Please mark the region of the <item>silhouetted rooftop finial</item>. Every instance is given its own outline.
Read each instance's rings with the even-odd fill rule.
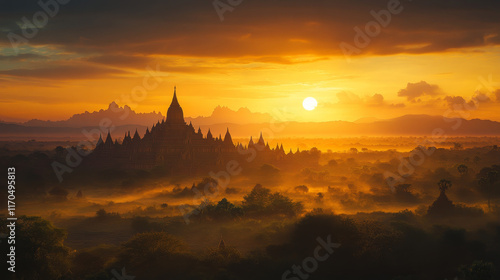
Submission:
[[[109,144],[108,145],[113,143],[112,138],[110,133],[110,129],[108,127],[108,132],[105,142],[105,144]]]
[[[102,135],[100,133],[100,136],[96,145],[97,146],[98,146],[103,143]]]
[[[264,146],[265,145],[265,141],[264,141],[262,132],[261,131],[260,136],[258,143],[259,145]]]
[[[226,249],[225,248],[225,243],[222,237],[222,235],[219,243],[218,248],[220,250]]]
[[[180,107],[180,106],[177,99],[176,94],[176,87],[174,87],[174,93],[172,101],[170,106],[173,107],[171,106],[176,106]]]

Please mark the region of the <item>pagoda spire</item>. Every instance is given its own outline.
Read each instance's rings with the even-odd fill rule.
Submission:
[[[260,137],[258,143],[258,144],[263,147],[265,146],[265,142],[263,138],[262,132],[260,133]]]
[[[220,250],[225,250],[226,246],[224,241],[222,237],[222,235],[218,246],[219,251]]]
[[[232,138],[230,134],[228,127],[224,138],[224,142],[227,144],[234,145],[232,139]]]
[[[171,106],[176,106],[180,107],[180,106],[177,99],[176,92],[176,86],[174,86],[174,93],[173,98],[171,104]]]
[[[112,139],[109,128],[108,131],[108,133],[106,138],[105,143],[106,144],[110,143],[111,144],[113,143]]]
[[[167,115],[166,122],[170,124],[177,125],[185,125],[183,111],[177,99],[176,92],[176,87],[174,87],[174,92],[173,96],[172,101],[167,111]]]
[[[97,142],[96,147],[104,143],[103,142],[103,141],[101,133],[100,136]]]
[[[134,134],[133,139],[135,141],[140,140],[140,136],[139,136],[137,128],[136,129],[136,130]]]

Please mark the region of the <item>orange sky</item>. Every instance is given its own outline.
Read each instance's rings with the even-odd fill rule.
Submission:
[[[206,1],[188,1],[181,3],[170,1],[151,1],[151,5],[139,4],[132,1],[110,2],[109,7],[92,0],[84,4],[72,3],[60,7],[60,11],[32,38],[14,50],[7,34],[23,34],[22,16],[30,18],[40,7],[20,1],[1,13],[0,28],[2,35],[0,42],[0,120],[14,121],[31,119],[60,120],[77,113],[105,108],[113,101],[121,105],[128,105],[138,112],[166,111],[175,84],[186,116],[209,115],[218,104],[234,109],[246,107],[253,111],[271,113],[276,109],[290,111],[291,120],[304,121],[355,120],[366,117],[383,119],[409,114],[441,115],[455,104],[462,104],[479,95],[482,101],[461,116],[500,121],[498,110],[500,106],[500,27],[498,15],[500,4],[490,0],[472,7],[469,1],[456,1],[448,6],[435,4],[431,1],[401,3],[402,13],[392,15],[392,21],[357,54],[346,59],[339,45],[343,42],[354,46],[355,27],[363,27],[374,18],[369,12],[387,9],[387,1],[355,1],[351,3],[287,1],[287,6],[280,1],[243,3],[224,15],[224,22],[220,20],[213,6]],[[133,98],[133,93],[151,73],[145,68],[156,69],[154,76],[161,80],[150,79],[145,98]],[[309,96],[316,98],[319,106],[311,112],[302,109],[302,100]]]

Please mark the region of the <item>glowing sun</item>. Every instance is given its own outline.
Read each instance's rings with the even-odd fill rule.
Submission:
[[[315,98],[311,97],[308,97],[304,99],[303,104],[304,109],[309,111],[314,110],[317,106],[318,104]]]

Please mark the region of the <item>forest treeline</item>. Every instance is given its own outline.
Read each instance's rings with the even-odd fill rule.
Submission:
[[[104,226],[118,220],[127,220],[136,234],[120,245],[106,244],[75,250],[65,245],[66,232],[41,217],[25,216],[19,218],[17,228],[17,270],[15,274],[7,274],[4,279],[83,279],[106,280],[115,278],[120,275],[125,279],[165,279],[372,279],[457,279],[489,280],[498,279],[500,270],[500,223],[497,216],[492,220],[481,213],[473,218],[485,220],[480,226],[467,226],[468,219],[452,227],[446,223],[447,216],[456,214],[443,212],[434,213],[436,208],[442,207],[438,201],[452,185],[445,180],[437,184],[442,194],[423,216],[407,210],[396,213],[369,213],[362,217],[355,215],[337,215],[318,209],[302,215],[301,204],[257,184],[238,206],[224,198],[216,203],[203,204],[203,208],[191,222],[203,228],[264,218],[271,216],[279,224],[274,234],[282,237],[271,241],[255,240],[255,244],[266,242],[262,248],[243,253],[222,237],[219,243],[200,251],[193,251],[182,235],[175,231],[180,227],[188,229],[191,225],[184,224],[181,217],[172,217],[167,220],[154,220],[148,217],[123,218],[117,213],[111,213],[101,210],[84,222],[88,225],[100,223]],[[319,239],[326,240],[339,244],[327,257],[313,266],[305,261],[316,254]],[[6,230],[6,223],[2,221],[2,231]],[[2,242],[2,252],[8,244]]]

